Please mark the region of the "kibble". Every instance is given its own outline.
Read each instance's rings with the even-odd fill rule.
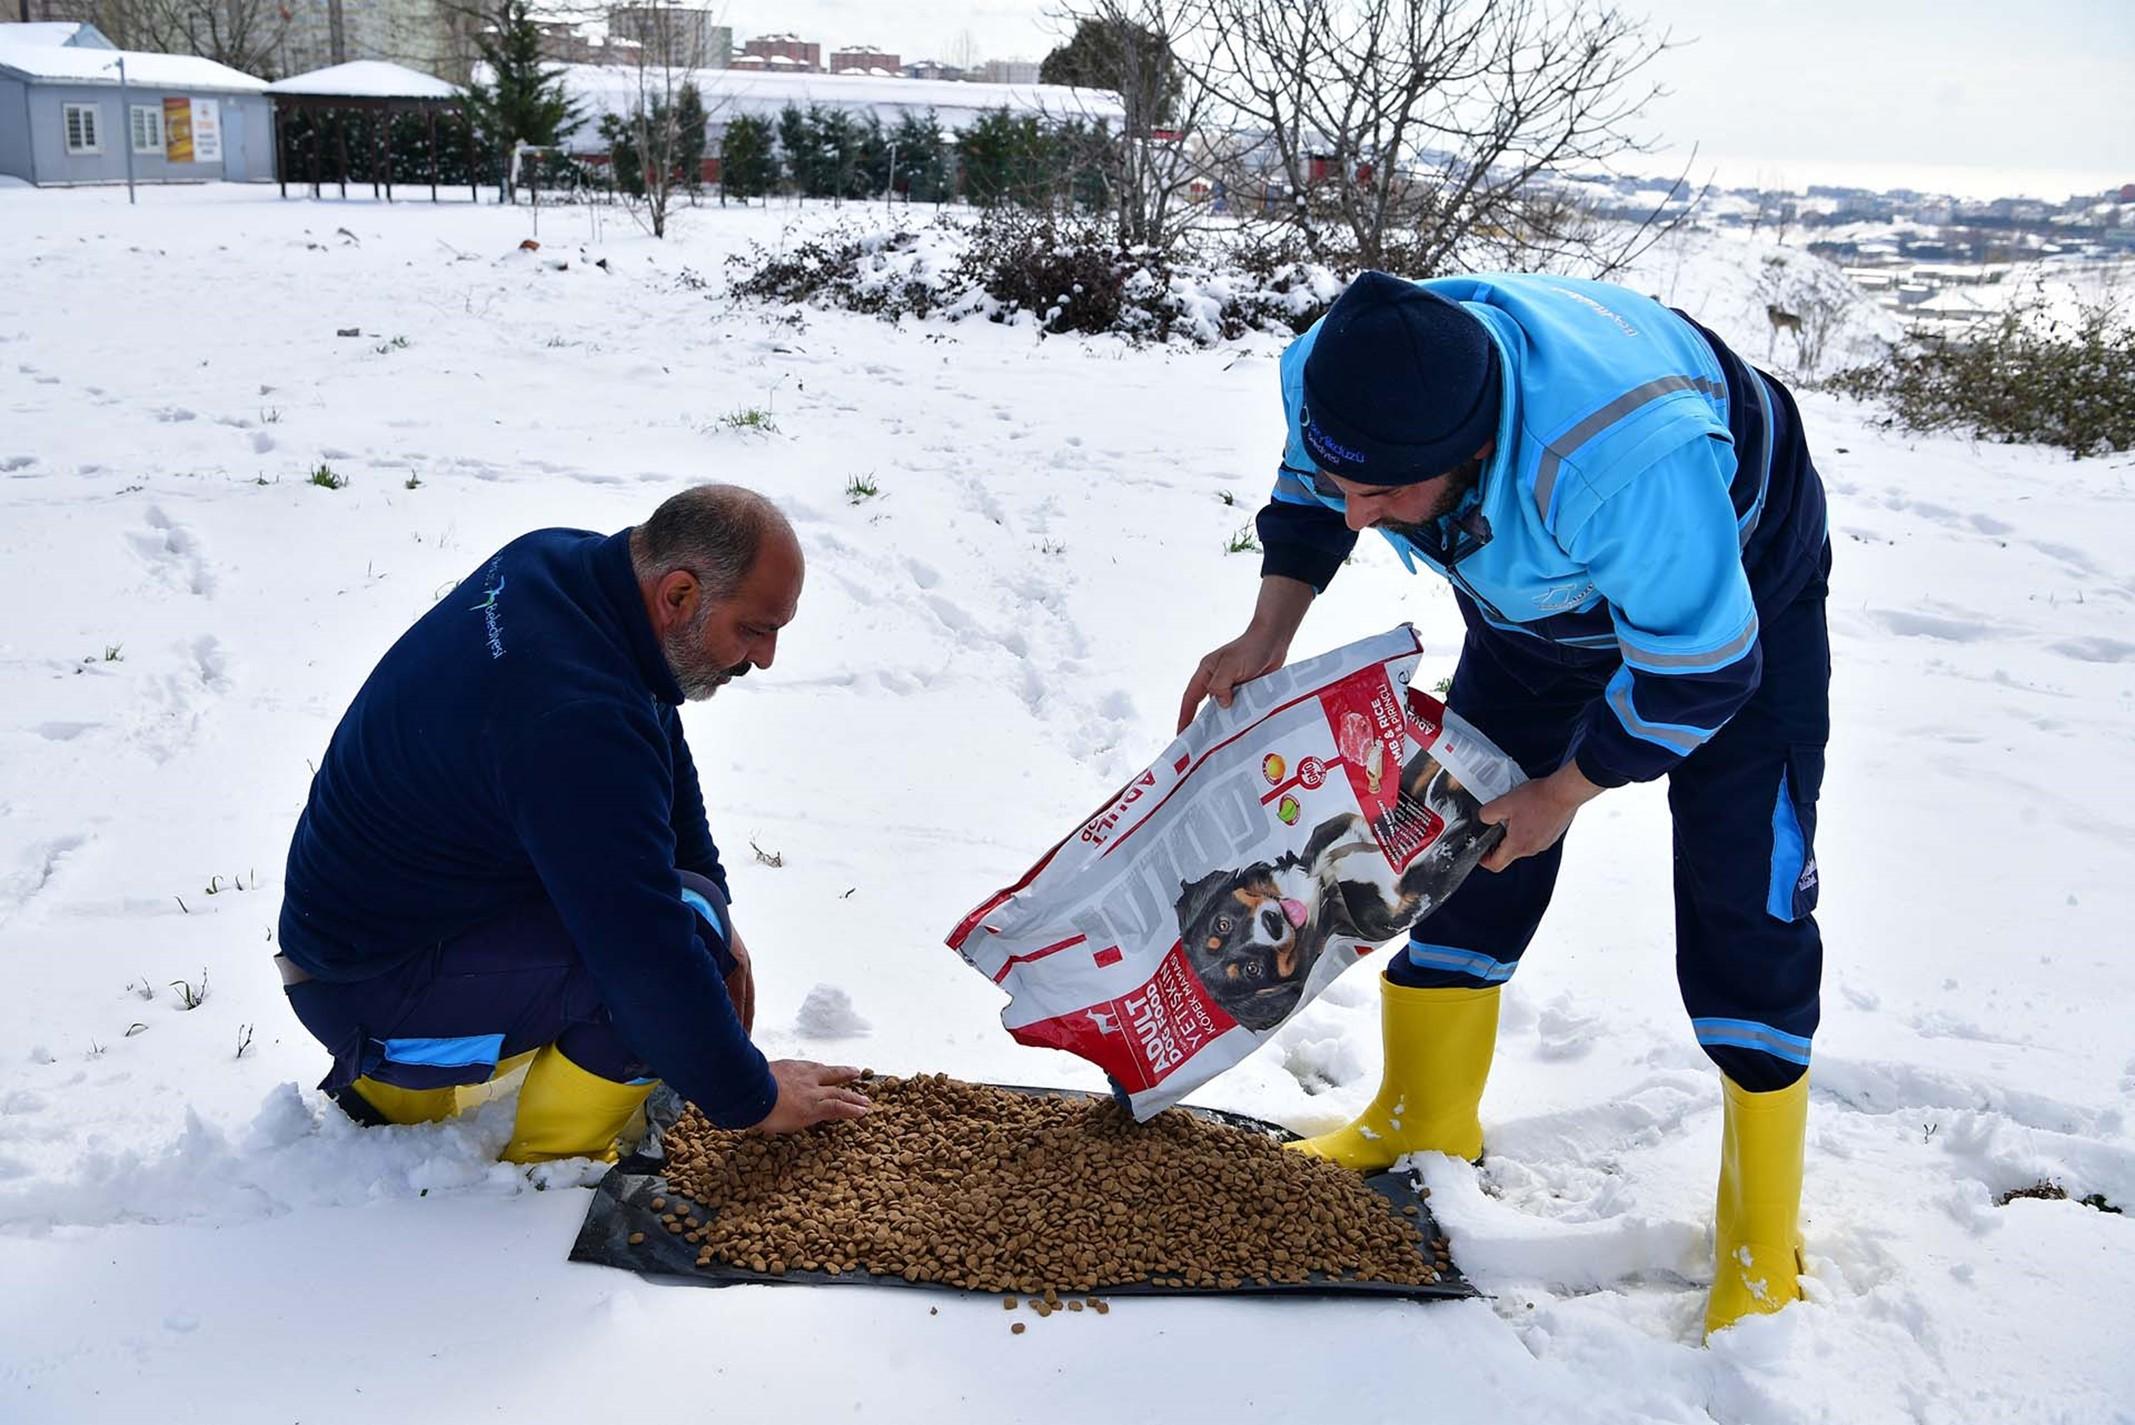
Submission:
[[[1013,1334],[1020,1335],[1025,1333],[1026,1328],[1026,1324],[1020,1321],[1011,1324],[1010,1329]]]
[[[1026,1301],[1042,1316],[1083,1306],[1060,1294],[1151,1281],[1179,1289],[1343,1279],[1425,1285],[1449,1267],[1443,1238],[1424,1243],[1416,1220],[1397,1215],[1352,1172],[1284,1148],[1262,1135],[1174,1110],[1140,1125],[1110,1101],[1031,1095],[930,1075],[910,1078],[875,1076],[867,1088],[874,1107],[865,1117],[778,1137],[721,1131],[691,1108],[664,1140],[666,1189],[675,1199],[671,1232],[687,1223],[700,1260],[764,1273],[791,1267],[834,1274],[863,1272],[1001,1294],[1007,1312]]]

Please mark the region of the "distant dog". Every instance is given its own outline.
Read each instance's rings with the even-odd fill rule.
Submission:
[[[1188,959],[1217,1004],[1238,1023],[1255,1030],[1272,1029],[1296,1007],[1313,967],[1333,937],[1345,936],[1373,945],[1395,938],[1431,909],[1503,833],[1480,822],[1478,800],[1428,752],[1419,752],[1404,766],[1399,804],[1388,818],[1418,817],[1423,809],[1444,823],[1433,843],[1398,874],[1366,820],[1353,812],[1332,817],[1315,827],[1302,851],[1240,869],[1215,871],[1182,885],[1176,908]]]

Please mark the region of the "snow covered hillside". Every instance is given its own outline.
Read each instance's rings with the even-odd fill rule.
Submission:
[[[524,211],[277,200],[271,190],[0,191],[0,1032],[0,1421],[567,1419],[650,1399],[670,1419],[1918,1421],[2135,1420],[2135,1223],[2072,1199],[2135,1207],[2135,757],[2135,462],[1885,435],[1863,408],[1802,398],[1833,506],[1834,734],[1819,837],[1827,963],[1804,1206],[1811,1299],[1699,1346],[1721,1099],[1675,997],[1664,792],[1613,792],[1578,818],[1554,912],[1508,993],[1481,1171],[1437,1158],[1423,1168],[1458,1259],[1492,1299],[1450,1305],[1144,1300],[1009,1331],[995,1300],[858,1289],[673,1289],[562,1260],[586,1204],[581,1171],[497,1166],[509,1108],[444,1127],[359,1131],[312,1091],[326,1059],[288,1013],[269,961],[283,856],[315,756],[377,654],[496,545],[541,525],[620,529],[687,482],[729,479],[775,495],[801,531],[811,578],[775,666],[685,713],[760,978],[759,1036],[772,1053],[1003,1081],[1097,1086],[1080,1060],[1014,1045],[996,1022],[1000,999],[940,939],[1164,744],[1192,661],[1243,623],[1258,560],[1224,550],[1263,498],[1280,442],[1273,339],[1206,351],[733,306],[720,297],[722,254],[777,237],[788,210],[683,212],[668,244],[549,209],[534,254]],[[1374,970],[1361,968],[1200,1100],[1317,1130],[1359,1107],[1378,1076]],[[1451,597],[1367,548],[1307,621],[1300,655],[1412,619],[1439,676],[1459,646]],[[1699,240],[1641,284],[1699,310],[1755,358],[1767,349],[1754,249]],[[2050,1178],[2071,1200],[1996,1200]]]

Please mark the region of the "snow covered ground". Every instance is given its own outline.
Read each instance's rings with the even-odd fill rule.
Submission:
[[[1803,398],[1833,499],[1835,728],[1821,830],[1828,965],[1804,1204],[1812,1299],[1699,1347],[1720,1094],[1675,999],[1663,794],[1615,792],[1580,816],[1556,909],[1508,996],[1481,1171],[1436,1159],[1424,1169],[1457,1256],[1492,1299],[1454,1305],[1145,1301],[1007,1331],[998,1303],[887,1290],[672,1289],[562,1260],[587,1200],[574,1171],[495,1166],[508,1108],[431,1128],[358,1131],[311,1091],[324,1057],[287,1013],[269,959],[283,853],[315,756],[374,657],[493,546],[538,525],[621,528],[685,483],[718,477],[772,492],[794,516],[811,561],[810,586],[775,667],[686,714],[761,979],[759,1019],[771,1052],[1012,1081],[1095,1085],[1079,1060],[1016,1046],[996,1024],[999,994],[940,944],[944,932],[1164,744],[1190,663],[1242,622],[1257,562],[1223,549],[1261,500],[1279,443],[1272,340],[1205,352],[732,307],[717,295],[721,254],[778,232],[790,212],[684,212],[668,244],[551,209],[538,255],[517,252],[529,215],[490,208],[279,202],[270,191],[0,192],[0,1052],[0,1420],[327,1421],[579,1418],[617,1402],[715,1419],[1304,1419],[2087,1422],[2135,1420],[2135,1221],[2064,1201],[1995,1200],[2042,1179],[2135,1206],[2135,876],[2134,463],[1883,434],[1862,408]],[[1362,969],[1199,1099],[1316,1130],[1359,1106],[1377,1080],[1376,994]],[[1348,570],[1307,624],[1301,654],[1412,618],[1442,672],[1458,647],[1451,599],[1374,550]],[[1701,242],[1646,280],[1763,354],[1755,250]]]

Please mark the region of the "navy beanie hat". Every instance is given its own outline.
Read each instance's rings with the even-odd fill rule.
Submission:
[[[1365,271],[1349,286],[1323,319],[1303,372],[1304,406],[1301,421],[1304,444],[1320,469],[1364,485],[1389,486],[1419,483],[1447,473],[1469,459],[1496,433],[1500,404],[1500,364],[1495,345],[1478,316],[1422,287],[1379,271]]]

